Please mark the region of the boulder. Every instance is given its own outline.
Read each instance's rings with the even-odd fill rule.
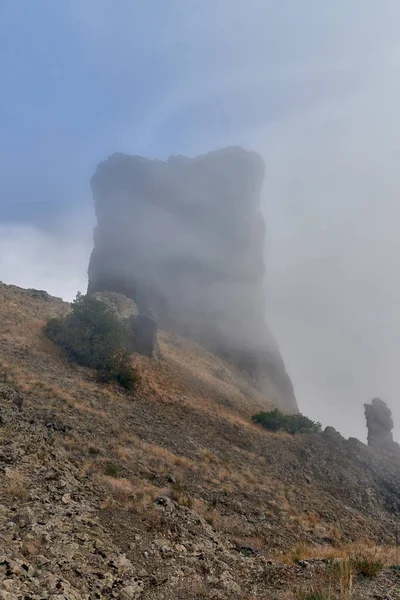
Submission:
[[[125,295],[114,292],[104,291],[93,293],[93,297],[102,302],[111,310],[120,321],[125,322],[138,315],[138,310],[135,302],[131,299],[126,297]]]
[[[135,351],[147,357],[153,358],[158,356],[158,345],[157,340],[158,324],[156,316],[153,311],[148,310],[143,314],[139,314],[138,309],[134,301],[123,294],[107,291],[95,292],[91,295],[99,301],[104,303],[115,315],[118,319],[127,329],[127,345],[131,351]]]

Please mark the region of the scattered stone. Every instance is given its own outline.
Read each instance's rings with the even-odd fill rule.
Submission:
[[[173,502],[169,497],[165,496],[159,496],[154,499],[154,503],[159,506],[166,507],[173,505]]]
[[[17,595],[14,594],[3,590],[0,590],[0,600],[19,600]]]
[[[116,561],[116,565],[119,573],[120,575],[128,573],[132,571],[133,567],[131,562],[123,553]]]
[[[144,588],[144,583],[140,580],[132,582],[128,586],[124,587],[119,596],[119,600],[137,600],[142,595]]]
[[[310,562],[306,560],[300,560],[299,562],[298,560],[298,565],[303,568],[309,568],[310,566]]]

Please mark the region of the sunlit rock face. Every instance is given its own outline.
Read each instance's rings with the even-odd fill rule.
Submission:
[[[266,326],[264,289],[265,285],[264,253],[265,225],[260,209],[260,194],[265,172],[264,163],[258,154],[238,148],[226,148],[192,159],[176,156],[164,161],[120,154],[114,155],[99,165],[92,179],[92,186],[98,225],[95,230],[94,247],[89,266],[89,293],[106,290],[124,294],[135,301],[140,313],[155,312],[161,327],[188,336],[221,355],[247,373],[266,392],[266,397],[286,411],[297,411],[293,388],[277,346]]]

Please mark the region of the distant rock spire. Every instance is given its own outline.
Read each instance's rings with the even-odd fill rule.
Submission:
[[[391,411],[385,402],[378,398],[374,398],[370,404],[364,404],[366,421],[368,432],[368,445],[377,449],[382,449],[391,447],[394,444],[392,430],[394,425]]]

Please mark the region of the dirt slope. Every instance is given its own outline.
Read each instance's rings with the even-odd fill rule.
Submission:
[[[397,549],[400,507],[400,460],[396,454],[380,456],[356,440],[347,441],[329,432],[311,437],[271,434],[251,424],[250,417],[266,402],[236,371],[195,344],[167,333],[160,333],[162,359],[156,362],[136,355],[132,358],[140,374],[140,384],[133,395],[113,387],[96,384],[95,373],[67,363],[61,352],[42,336],[45,319],[68,310],[68,305],[45,294],[1,284],[0,297],[0,599],[63,599],[128,598],[155,599],[233,598],[320,599],[341,597],[339,589],[345,575],[333,576],[327,557],[345,557],[354,543],[375,554],[386,566],[373,577],[356,576],[347,585],[355,598],[400,598],[400,569]],[[307,596],[306,589],[315,591],[317,585],[325,592],[331,585],[331,595]]]

